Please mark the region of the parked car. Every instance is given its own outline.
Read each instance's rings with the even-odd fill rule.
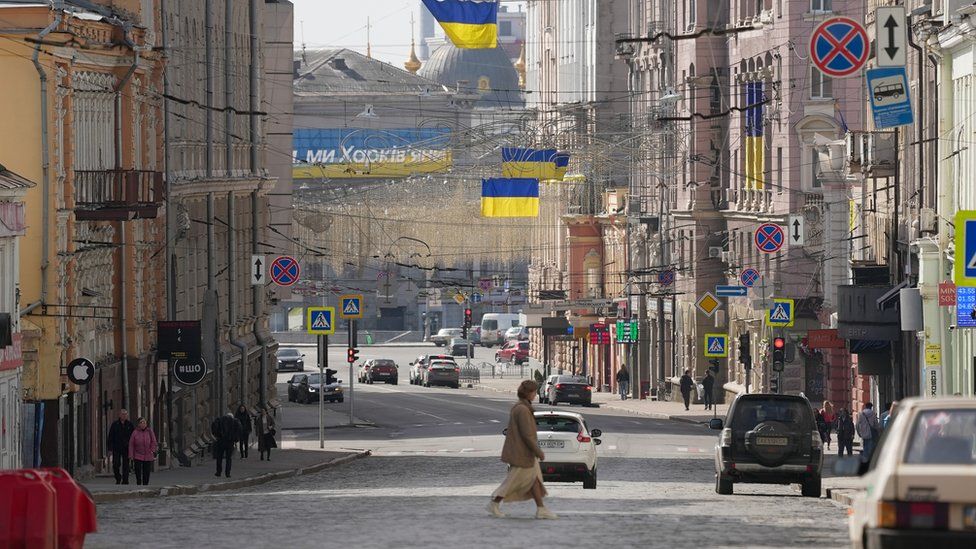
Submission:
[[[733,494],[733,483],[785,484],[800,483],[802,496],[820,497],[823,459],[823,447],[811,403],[802,396],[771,394],[745,394],[737,397],[730,407],[725,420],[717,418],[711,420],[710,427],[721,431],[715,450],[716,492],[725,495]]]
[[[477,345],[481,343],[481,326],[473,326],[469,331],[468,338],[471,342],[473,344]]]
[[[397,366],[393,360],[389,359],[372,359],[370,367],[366,374],[366,383],[371,384],[378,381],[396,385],[398,382],[398,371]]]
[[[312,373],[304,376],[300,381],[298,387],[296,401],[306,404],[317,401],[319,397],[320,377],[319,373]],[[325,385],[322,397],[325,401],[340,402],[344,402],[344,395],[340,379],[331,384]]]
[[[472,343],[466,339],[456,338],[452,338],[448,346],[451,356],[464,356],[474,358],[474,347]]]
[[[534,412],[537,429],[539,447],[544,451],[546,458],[540,465],[544,480],[548,482],[583,482],[583,489],[595,489],[597,485],[597,455],[596,446],[601,444],[602,431],[598,429],[589,429],[583,416],[576,413],[557,411]]]
[[[551,375],[539,386],[539,403],[547,403],[548,401],[549,387],[554,383],[555,379],[559,377],[558,375]]]
[[[290,348],[279,348],[277,352],[277,370],[278,372],[290,370],[299,371],[304,371],[304,363],[303,359],[305,355],[300,353],[298,349]]]
[[[454,357],[450,355],[438,354],[433,354],[431,355],[423,355],[416,360],[411,366],[410,376],[412,384],[421,385],[424,383],[424,373],[431,361],[442,361],[455,362]]]
[[[579,376],[560,375],[548,385],[547,402],[554,407],[560,403],[590,405],[592,401],[592,387],[586,378]]]
[[[519,326],[515,326],[508,329],[505,333],[504,337],[506,342],[515,341],[527,341],[529,338],[528,329],[525,327]]]
[[[433,360],[428,367],[424,370],[423,385],[427,387],[438,385],[448,386],[457,389],[460,387],[460,368],[454,361],[438,360]]]
[[[451,338],[460,338],[463,330],[459,328],[445,328],[439,330],[436,334],[430,337],[430,341],[434,343],[437,346],[446,346]]]
[[[509,341],[500,349],[495,353],[495,362],[500,364],[501,362],[519,364],[524,363],[528,361],[529,353],[529,341]]]
[[[292,403],[298,399],[298,392],[300,384],[302,379],[306,377],[306,374],[294,374],[291,379],[287,382],[287,400]]]
[[[900,400],[896,414],[884,432],[870,465],[860,463],[860,457],[846,458],[837,464],[839,469],[849,462],[864,475],[862,481],[867,490],[857,492],[853,499],[849,522],[850,539],[853,547],[976,547],[976,400],[959,398],[913,399]]]

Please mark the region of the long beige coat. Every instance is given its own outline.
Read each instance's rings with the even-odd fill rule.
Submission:
[[[534,466],[536,458],[542,459],[544,455],[537,442],[537,429],[531,404],[525,400],[521,400],[511,408],[507,432],[501,455],[501,461],[514,467],[529,468]]]

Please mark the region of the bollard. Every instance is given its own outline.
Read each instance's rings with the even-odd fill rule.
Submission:
[[[57,518],[57,540],[59,549],[79,549],[83,547],[86,534],[95,532],[97,528],[95,505],[89,492],[79,484],[63,468],[44,468],[35,471],[41,476],[54,488],[56,494]]]
[[[58,543],[57,500],[55,489],[44,477],[31,470],[0,471],[0,547],[15,549],[55,549]]]

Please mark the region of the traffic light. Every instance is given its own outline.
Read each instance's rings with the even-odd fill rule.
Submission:
[[[738,347],[739,351],[739,362],[743,364],[747,368],[751,368],[752,361],[751,356],[750,334],[746,332],[739,335],[739,343]]]
[[[359,353],[358,348],[352,347],[347,349],[347,362],[351,364],[356,362],[359,358],[358,353]]]
[[[465,308],[464,313],[464,328],[470,328],[472,325],[472,308]]]
[[[337,374],[337,370],[325,369],[325,383],[328,385],[335,383],[336,381],[335,375]]]
[[[770,379],[770,393],[779,394],[779,376],[772,376]]]
[[[786,343],[784,337],[776,337],[773,339],[772,362],[774,371],[780,372],[784,370],[785,360],[785,349]]]

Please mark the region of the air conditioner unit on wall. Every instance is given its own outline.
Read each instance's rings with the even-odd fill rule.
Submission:
[[[720,258],[723,251],[722,247],[713,246],[708,247],[708,258]]]

